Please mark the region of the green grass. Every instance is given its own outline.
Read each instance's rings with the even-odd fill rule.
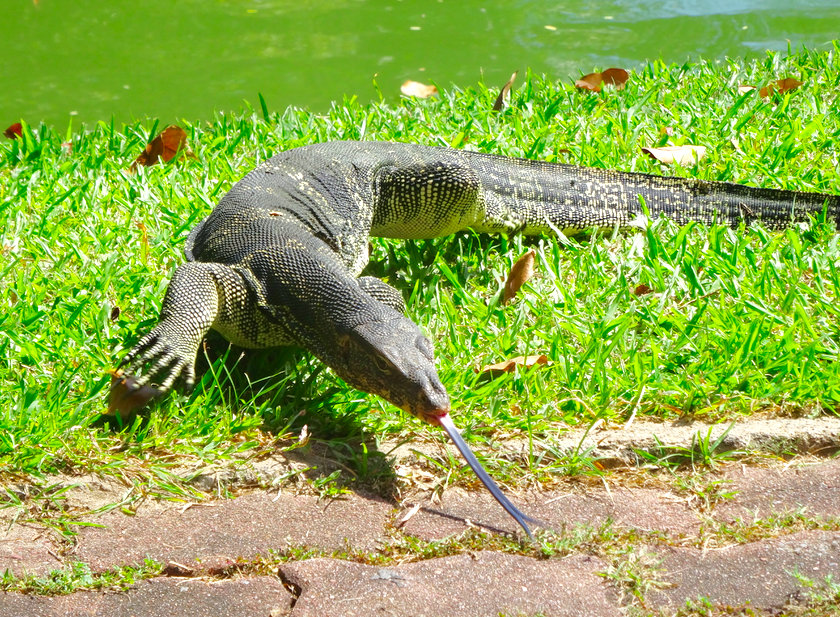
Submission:
[[[147,559],[142,566],[131,567],[126,566],[95,573],[85,564],[78,562],[72,562],[64,568],[55,570],[44,576],[29,575],[20,577],[13,576],[8,570],[0,575],[0,591],[49,596],[65,595],[79,591],[125,591],[140,581],[159,575],[165,570],[163,565]]]
[[[322,115],[296,110],[219,115],[210,123],[183,123],[196,158],[128,173],[129,165],[160,127],[154,121],[121,126],[105,123],[65,131],[43,126],[25,129],[23,139],[0,143],[0,474],[6,485],[23,481],[46,488],[49,474],[95,472],[124,478],[139,494],[193,500],[196,492],[172,470],[183,465],[219,464],[271,448],[272,433],[295,436],[306,423],[313,438],[344,452],[343,463],[360,483],[381,472],[373,457],[382,440],[443,440],[443,435],[376,399],[348,387],[306,355],[288,349],[244,354],[211,340],[204,373],[193,392],[167,398],[148,415],[119,431],[97,420],[106,402],[110,368],[155,321],[169,275],[182,261],[183,239],[239,177],[278,151],[319,141],[350,139],[409,141],[631,171],[660,172],[773,187],[839,193],[840,65],[837,55],[804,52],[745,65],[737,60],[670,67],[656,61],[632,77],[625,91],[594,94],[529,73],[503,113],[490,112],[498,89],[451,90],[430,101],[403,100],[397,105],[363,105],[348,99]],[[587,426],[597,419],[696,417],[729,422],[757,414],[836,415],[840,406],[839,245],[831,227],[817,222],[780,233],[655,222],[645,232],[573,239],[565,246],[550,238],[490,237],[467,233],[427,242],[374,241],[369,274],[381,276],[404,292],[411,315],[435,340],[440,376],[451,392],[456,421],[477,449],[518,436],[533,440],[528,461],[511,461],[498,454],[484,460],[492,474],[509,482],[550,481],[553,475],[597,471],[584,454],[552,450],[553,439],[568,426]],[[709,154],[695,169],[663,169],[639,150],[669,140],[708,146]],[[537,251],[538,273],[515,301],[503,307],[497,299],[509,266],[530,246]],[[486,381],[473,370],[519,354],[546,353],[550,366]],[[786,76],[806,82],[801,89],[769,100],[736,91],[740,83],[760,86]],[[444,462],[461,482],[475,482],[457,458]],[[715,462],[708,438],[700,455]],[[655,292],[637,296],[632,291],[643,283]],[[10,491],[4,503],[20,508]],[[336,492],[326,479],[320,489]]]

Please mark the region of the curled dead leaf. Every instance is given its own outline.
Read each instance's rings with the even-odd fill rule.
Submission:
[[[117,415],[124,417],[144,407],[153,399],[161,395],[161,391],[151,385],[138,385],[135,378],[125,374],[120,370],[111,371],[111,385],[109,397],[109,404],[105,415]]]
[[[771,83],[760,89],[759,94],[762,98],[766,98],[776,92],[780,94],[785,94],[786,92],[794,90],[802,86],[804,82],[799,81],[793,78],[786,78],[784,79],[778,80],[774,83]]]
[[[514,264],[511,268],[504,286],[503,304],[505,304],[514,298],[524,283],[528,281],[534,275],[535,250],[531,249],[521,256]]]
[[[148,144],[145,149],[132,164],[130,170],[134,171],[138,165],[149,167],[155,165],[161,158],[164,162],[168,162],[179,154],[195,158],[195,155],[186,147],[187,135],[182,128],[175,125],[171,125],[165,129]]]
[[[646,284],[640,284],[635,288],[633,292],[636,297],[649,294],[655,291],[651,287]]]
[[[510,91],[518,73],[517,69],[511,76],[507,83],[502,88],[493,106],[493,111],[501,111],[510,99]]]
[[[413,96],[419,98],[427,98],[438,93],[438,89],[433,85],[428,85],[418,82],[410,80],[406,80],[402,85],[400,89],[402,94],[406,96]]]
[[[614,86],[618,90],[623,89],[629,78],[629,72],[623,69],[617,68],[611,68],[601,72],[591,73],[584,76],[575,82],[575,86],[581,89],[586,89],[595,92],[600,92],[602,88],[602,84]]]
[[[3,133],[6,138],[10,139],[16,139],[22,137],[22,126],[20,122],[17,122],[8,127]]]
[[[682,166],[694,165],[706,155],[706,147],[702,146],[688,145],[681,146],[668,146],[657,148],[642,148],[642,151],[646,153],[652,158],[666,164],[670,164],[677,163]]]
[[[484,375],[488,375],[492,377],[498,376],[504,373],[514,372],[517,367],[522,368],[530,368],[539,365],[544,365],[548,363],[548,358],[544,355],[532,355],[528,356],[518,356],[493,365],[486,365],[481,369],[480,373]]]

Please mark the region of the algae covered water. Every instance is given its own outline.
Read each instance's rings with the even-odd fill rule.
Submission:
[[[331,101],[357,95],[361,101],[379,99],[374,80],[385,98],[398,97],[401,82],[410,79],[445,87],[474,85],[483,79],[488,85],[501,86],[514,70],[530,69],[563,79],[611,66],[630,68],[660,57],[669,62],[684,62],[687,58],[762,57],[767,49],[785,51],[790,47],[828,48],[840,29],[840,0],[791,1],[787,0],[615,0],[603,2],[514,0],[487,2],[472,0],[146,0],[142,2],[78,0],[22,0],[6,3],[0,14],[0,124],[4,127],[21,118],[63,126],[114,118],[120,123],[149,116],[166,121],[210,119],[215,111],[239,111],[245,99],[256,107],[261,93],[272,111],[293,105],[324,111]]]

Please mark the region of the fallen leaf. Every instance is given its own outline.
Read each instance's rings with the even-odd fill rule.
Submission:
[[[402,528],[420,509],[422,504],[417,503],[399,520],[397,524],[397,528]]]
[[[640,284],[635,288],[634,292],[633,292],[635,296],[640,296],[649,294],[653,292],[654,290],[646,284]]]
[[[107,415],[118,415],[123,417],[143,407],[153,399],[161,395],[161,391],[149,385],[138,386],[134,377],[125,375],[120,369],[111,373],[112,377]]]
[[[487,365],[482,368],[480,373],[495,376],[505,373],[513,372],[517,367],[522,368],[530,368],[537,365],[544,365],[548,363],[548,358],[544,355],[532,355],[530,356],[518,356],[493,365]]]
[[[10,139],[16,139],[22,137],[22,126],[20,122],[13,124],[7,128],[4,132],[4,136]]]
[[[110,312],[109,316],[111,321],[115,321],[119,318],[120,312],[121,312],[119,307],[117,306],[113,306]]]
[[[493,111],[501,111],[509,100],[510,96],[510,91],[518,73],[517,69],[511,76],[507,83],[502,88],[493,106]]]
[[[575,82],[575,86],[582,89],[586,89],[595,92],[601,92],[602,85],[612,85],[618,90],[622,90],[629,78],[629,74],[626,70],[618,68],[611,68],[601,72],[592,73],[584,76]]]
[[[738,92],[739,96],[751,91],[756,90],[756,87],[751,85],[740,85],[738,88]]]
[[[514,264],[511,268],[504,286],[503,304],[505,304],[514,298],[524,283],[528,281],[534,275],[535,250],[531,249],[521,256]]]
[[[408,80],[401,85],[401,93],[406,96],[414,96],[418,98],[427,98],[439,92],[435,85],[427,85],[419,82]]]
[[[778,80],[774,83],[769,84],[761,89],[759,93],[762,98],[766,98],[774,93],[774,91],[778,91],[781,94],[794,90],[801,86],[804,82],[799,81],[793,78],[786,78],[784,79]]]
[[[178,154],[190,156],[196,156],[186,147],[187,134],[183,129],[175,125],[171,125],[165,129],[148,144],[145,149],[137,158],[133,163],[130,169],[134,171],[138,165],[150,167],[156,164],[161,159],[165,162],[169,162]]]
[[[652,158],[666,164],[672,164],[676,162],[683,166],[694,165],[705,156],[706,151],[706,147],[702,146],[687,145],[681,146],[668,146],[657,148],[642,148],[642,151],[646,153]]]

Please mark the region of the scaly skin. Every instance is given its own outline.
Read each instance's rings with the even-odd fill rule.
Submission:
[[[753,188],[735,184],[607,171],[454,150],[393,143],[335,142],[289,150],[268,160],[238,182],[190,236],[185,251],[189,262],[177,268],[164,300],[159,324],[124,357],[112,387],[110,412],[127,413],[169,390],[179,377],[191,388],[196,354],[207,331],[213,327],[233,343],[254,349],[295,343],[307,349],[354,387],[380,396],[426,422],[443,426],[493,494],[530,535],[525,516],[509,503],[478,464],[449,420],[449,397],[435,370],[432,344],[404,313],[404,302],[397,291],[370,277],[357,278],[367,262],[367,237],[434,238],[470,228],[480,231],[571,234],[596,229],[629,228],[641,215],[640,197],[652,216],[665,215],[681,223],[722,221],[734,225],[760,219],[766,227],[778,228],[823,212],[836,224],[840,218],[840,200],[837,196]]]

